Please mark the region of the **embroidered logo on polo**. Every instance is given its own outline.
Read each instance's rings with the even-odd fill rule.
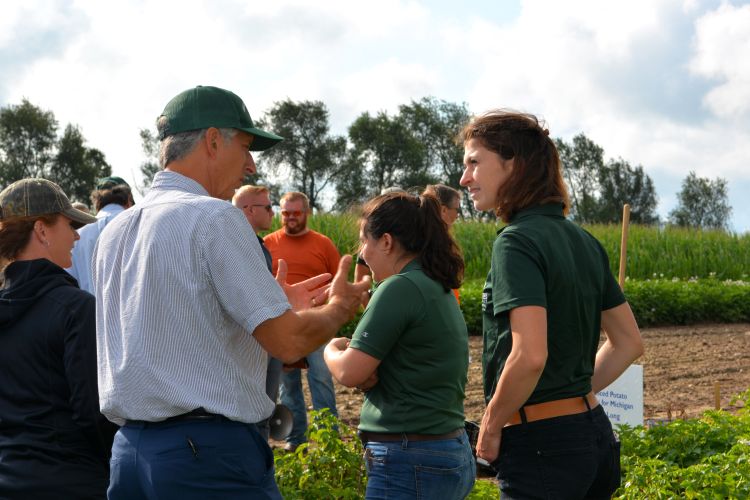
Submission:
[[[492,288],[484,288],[482,296],[482,311],[485,313],[492,312]]]

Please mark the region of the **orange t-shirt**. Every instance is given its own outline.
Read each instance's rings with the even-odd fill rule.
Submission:
[[[264,242],[272,256],[273,274],[276,275],[278,268],[278,260],[282,259],[286,261],[288,267],[287,282],[293,284],[323,273],[330,273],[334,276],[338,268],[340,256],[334,244],[329,238],[322,234],[311,230],[301,236],[288,236],[282,228],[264,237]]]

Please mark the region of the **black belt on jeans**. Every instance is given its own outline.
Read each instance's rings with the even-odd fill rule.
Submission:
[[[138,425],[151,426],[183,421],[209,421],[226,418],[221,415],[207,412],[204,408],[200,407],[187,413],[182,414],[166,418],[165,420],[157,421],[127,420],[125,424],[134,424]]]
[[[442,434],[423,434],[401,433],[379,433],[364,431],[359,431],[359,436],[364,445],[369,442],[380,442],[401,441],[405,440],[410,441],[426,441],[445,440],[455,438],[459,436],[464,432],[464,428],[460,428],[450,432]]]

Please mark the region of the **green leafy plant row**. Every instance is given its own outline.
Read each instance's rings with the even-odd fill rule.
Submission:
[[[341,422],[326,409],[311,412],[311,423],[306,434],[308,441],[300,446],[293,452],[287,452],[281,449],[275,449],[275,477],[283,498],[305,500],[332,499],[352,500],[364,498],[367,481],[363,455],[363,447],[354,429]],[[486,480],[478,480],[468,498],[472,500],[497,499],[498,495],[497,486]]]
[[[631,500],[680,498],[691,499],[737,499],[750,498],[750,412],[747,407],[750,402],[750,389],[736,398],[733,404],[741,401],[743,407],[735,415],[722,411],[707,411],[700,418],[674,422],[646,429],[642,427],[631,428],[624,426],[619,429],[622,446],[622,456],[623,478],[621,487],[614,498]]]
[[[311,412],[310,424],[306,433],[308,441],[302,444],[293,452],[287,452],[282,449],[275,449],[275,477],[283,498],[311,500],[326,499],[364,499],[366,484],[366,471],[363,460],[363,447],[354,430],[341,422],[326,409]]]
[[[694,280],[628,280],[625,285],[625,294],[641,327],[661,325],[692,324],[704,322],[712,322],[725,323],[750,321],[750,281],[724,281],[714,278]],[[481,303],[484,279],[467,281],[461,288],[461,306],[470,334],[480,335],[482,328]]]
[[[682,279],[715,277],[719,279],[747,280],[750,275],[750,233],[740,235],[718,231],[669,227],[661,228],[650,226],[630,225],[629,232],[626,275],[632,279],[640,280],[660,278],[668,279],[677,278]],[[459,221],[453,227],[454,234],[464,254],[466,269],[466,279],[483,278],[489,270],[492,244],[501,225],[493,222],[469,221]],[[356,252],[358,244],[358,219],[354,213],[316,215],[310,219],[310,227],[331,237],[342,254]],[[616,276],[619,270],[621,230],[619,225],[599,225],[582,226],[600,241],[608,253],[612,271]],[[278,228],[279,222],[276,218],[274,228]]]

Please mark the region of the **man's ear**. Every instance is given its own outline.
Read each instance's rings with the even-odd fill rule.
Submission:
[[[206,130],[204,137],[203,142],[205,146],[208,153],[209,157],[213,158],[217,155],[221,144],[223,144],[223,138],[220,131],[216,127],[212,127]]]

